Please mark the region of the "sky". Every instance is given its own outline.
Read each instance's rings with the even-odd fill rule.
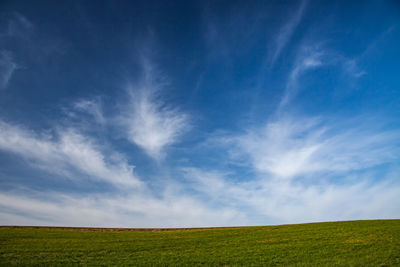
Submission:
[[[190,227],[264,225],[344,220],[400,218],[400,4],[395,1],[37,1],[2,0],[0,4],[0,225],[31,225],[109,227]]]

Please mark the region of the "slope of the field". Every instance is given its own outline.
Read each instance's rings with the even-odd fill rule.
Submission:
[[[357,221],[257,227],[194,229],[164,231],[160,230],[146,231],[115,229],[44,228],[24,227],[0,227],[0,264],[4,266],[25,266],[38,265],[45,266],[94,265],[99,266],[104,265],[189,266],[201,265],[208,266],[272,266],[276,265],[291,266],[400,266],[400,220],[376,220],[372,221]]]

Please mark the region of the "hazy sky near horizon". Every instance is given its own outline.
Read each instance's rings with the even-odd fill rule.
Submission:
[[[0,225],[31,225],[129,227],[180,227],[281,224],[320,221],[391,218],[400,218],[400,7],[396,1],[60,1],[6,1],[0,1]]]

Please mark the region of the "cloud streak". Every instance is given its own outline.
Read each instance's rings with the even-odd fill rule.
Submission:
[[[393,183],[397,177],[392,174],[388,177],[384,177],[382,182],[370,182],[367,176],[359,176],[357,182],[351,181],[341,184],[336,184],[327,182],[314,184],[298,183],[288,180],[276,179],[270,176],[261,175],[256,179],[247,182],[240,179],[231,180],[232,175],[207,171],[196,168],[186,169],[185,177],[192,183],[193,189],[202,192],[204,198],[216,205],[220,205],[244,211],[246,218],[254,224],[271,224],[294,223],[316,221],[391,218],[400,212],[399,203],[397,196],[400,192],[400,187],[398,183]]]
[[[244,134],[235,135],[232,133],[212,138],[212,146],[227,150],[224,155],[230,159],[229,164],[252,170],[251,174],[232,171],[211,170],[197,167],[183,168],[182,173],[191,188],[207,201],[216,205],[244,211],[246,218],[254,224],[262,224],[266,222],[274,224],[308,222],[313,221],[391,218],[400,212],[398,196],[400,189],[396,164],[399,160],[400,150],[399,131],[395,129],[387,130],[382,120],[362,117],[344,120],[334,123],[335,119],[328,120],[321,117],[296,117],[287,115],[286,117],[278,117],[260,126],[247,129]]]
[[[284,93],[279,106],[278,110],[286,106],[294,97],[299,89],[299,80],[304,73],[308,71],[319,67],[325,64],[323,61],[324,52],[317,46],[311,46],[305,45],[300,47],[293,67],[288,77]]]
[[[13,59],[12,55],[9,51],[3,50],[0,53],[0,89],[6,89],[14,73],[18,68],[18,66]]]
[[[301,0],[300,5],[296,11],[287,22],[280,30],[279,33],[274,41],[274,47],[271,58],[270,62],[270,66],[273,66],[275,62],[279,57],[285,47],[286,47],[290,40],[296,29],[300,23],[307,6],[308,2],[307,0]]]
[[[34,27],[33,23],[20,13],[14,12],[12,18],[8,20],[7,35],[9,36],[18,37],[23,39],[27,38],[34,28]]]
[[[101,125],[107,124],[106,123],[106,119],[103,114],[102,104],[100,100],[100,98],[94,98],[92,99],[82,99],[74,103],[73,104],[73,110],[68,110],[68,114],[72,117],[77,117],[77,114],[74,112],[78,112],[85,113],[91,115],[96,122]]]
[[[2,225],[45,225],[66,226],[120,227],[196,227],[232,225],[239,222],[246,222],[240,212],[226,208],[210,208],[200,201],[190,196],[173,192],[164,191],[161,197],[157,198],[148,193],[138,192],[134,194],[122,191],[119,195],[95,194],[84,196],[51,192],[40,193],[41,197],[37,197],[40,192],[32,191],[0,192],[0,212]]]
[[[358,127],[350,126],[350,122],[346,123],[342,122],[345,129],[340,130],[321,119],[315,118],[286,117],[268,123],[262,127],[249,130],[245,135],[239,136],[232,140],[239,150],[233,154],[245,155],[253,167],[260,172],[287,179],[292,179],[302,175],[312,175],[324,173],[346,172],[370,168],[388,162],[397,161],[400,150],[400,145],[397,139],[400,133],[396,130],[386,131],[380,131],[378,125],[364,125],[358,120],[353,121]]]
[[[16,154],[26,159],[34,166],[59,175],[68,177],[71,179],[85,179],[104,182],[118,186],[128,186],[133,188],[141,186],[141,182],[133,173],[133,166],[129,164],[125,159],[118,154],[114,153],[118,160],[116,161],[109,157],[103,152],[101,146],[89,137],[83,135],[73,129],[58,129],[56,134],[52,135],[50,134],[39,135],[29,130],[24,129],[18,126],[9,124],[4,122],[0,122],[0,149],[9,152]],[[81,175],[75,175],[76,172]]]
[[[129,95],[129,102],[127,106],[123,111],[119,119],[126,131],[126,135],[129,141],[135,144],[141,148],[151,157],[157,160],[161,159],[165,156],[164,152],[165,148],[179,141],[179,137],[190,128],[189,119],[188,115],[182,112],[161,100],[160,96],[162,88],[162,84],[158,82],[154,75],[154,70],[149,66],[145,68],[144,83],[140,86],[129,86],[127,90]]]

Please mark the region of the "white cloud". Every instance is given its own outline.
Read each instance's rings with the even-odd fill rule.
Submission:
[[[301,21],[307,5],[308,0],[302,0],[299,7],[296,11],[287,22],[280,30],[278,35],[274,41],[275,41],[275,47],[274,47],[270,63],[272,66],[279,57],[282,51],[286,46],[290,40],[294,32]]]
[[[242,162],[248,161],[256,174],[244,179],[234,172],[211,171],[198,168],[182,168],[175,173],[184,177],[184,182],[175,179],[159,186],[157,197],[146,187],[133,191],[125,187],[118,187],[118,194],[92,193],[83,195],[52,192],[13,191],[0,193],[0,224],[14,224],[126,227],[181,227],[292,223],[331,220],[393,218],[400,212],[398,174],[396,170],[377,180],[364,172],[348,174],[348,170],[361,170],[383,163],[398,160],[398,146],[393,146],[399,133],[391,131],[379,131],[379,127],[374,128],[361,125],[354,120],[347,125],[357,125],[341,131],[336,128],[327,127],[322,119],[294,119],[287,118],[268,123],[265,127],[252,129],[242,136],[223,138],[224,145],[231,146]],[[117,176],[119,170],[132,176],[131,170],[123,171],[127,163],[108,163],[93,142],[75,133],[66,132],[57,139],[52,136],[39,136],[17,127],[2,123],[0,129],[0,148],[21,155],[51,169],[69,171],[68,166],[99,179],[104,179],[104,173]],[[336,173],[343,178],[342,184],[328,180],[326,173]],[[311,184],[305,179],[293,179],[302,173],[321,180]]]
[[[307,46],[305,45],[300,47],[298,54],[296,58],[294,66],[291,71],[288,78],[283,96],[281,100],[279,108],[282,108],[288,104],[293,98],[296,94],[300,86],[298,85],[300,77],[307,71],[321,66],[323,65],[322,58],[324,56],[324,52],[317,46]]]
[[[128,140],[142,148],[148,155],[158,160],[164,156],[164,148],[179,141],[178,139],[183,133],[187,131],[190,126],[188,120],[188,115],[169,105],[160,99],[161,83],[156,80],[153,69],[146,65],[145,68],[144,82],[142,86],[136,88],[130,87],[128,91],[130,95],[130,103],[122,113],[122,115],[119,119],[127,130],[127,136]]]
[[[112,227],[184,227],[256,225],[309,222],[314,221],[396,218],[400,211],[400,186],[389,181],[399,177],[382,177],[384,182],[368,183],[366,177],[359,177],[360,182],[337,185],[327,183],[315,185],[296,183],[292,181],[261,177],[248,182],[239,179],[235,183],[224,173],[203,170],[195,168],[185,168],[183,173],[189,183],[184,186],[192,188],[195,193],[188,194],[178,190],[163,190],[159,197],[155,197],[146,191],[131,193],[122,191],[117,195],[94,193],[83,196],[56,192],[15,191],[11,192],[0,192],[0,225],[36,225]]]
[[[18,65],[14,62],[12,55],[9,51],[2,50],[0,53],[0,89],[5,89],[8,85],[11,78],[14,72],[18,69]]]
[[[13,13],[10,19],[8,19],[8,23],[6,31],[4,33],[0,33],[0,42],[6,44],[7,40],[3,37],[16,37],[25,39],[29,37],[33,29],[33,25],[27,18],[22,15],[18,13]],[[14,58],[15,53],[13,49],[9,50],[1,49],[5,47],[0,47],[0,65],[0,89],[6,89],[9,84],[12,77],[16,70],[18,70],[20,67],[16,62]],[[10,46],[13,47],[13,45]]]
[[[12,36],[14,36],[22,38],[27,38],[32,31],[34,27],[33,23],[26,18],[26,17],[19,13],[14,13],[11,19],[9,19],[8,24],[7,31],[7,35]]]
[[[310,45],[311,42],[301,45],[298,50],[293,66],[288,76],[283,95],[279,104],[278,111],[282,111],[283,108],[287,107],[299,92],[299,91],[303,89],[301,86],[301,79],[308,73],[306,72],[322,67],[338,68],[345,76],[341,77],[345,82],[351,86],[355,80],[367,74],[359,65],[359,60],[356,58],[349,58],[340,53],[322,47],[321,42],[319,43],[314,41],[314,45]]]
[[[400,133],[394,130],[381,131],[373,125],[362,125],[359,119],[346,124],[342,123],[344,129],[338,128],[317,118],[294,118],[286,117],[268,123],[264,127],[251,129],[245,134],[232,139],[232,143],[238,150],[233,154],[245,155],[256,170],[263,173],[268,173],[282,178],[291,179],[301,175],[325,172],[344,172],[369,168],[387,162],[392,162],[398,159],[397,154],[400,150],[397,138]]]
[[[344,59],[343,62],[343,69],[346,73],[352,77],[357,78],[359,78],[365,75],[367,73],[359,67],[356,59]]]
[[[0,225],[41,225],[64,226],[129,227],[186,227],[225,226],[240,222],[244,223],[244,219],[240,212],[231,209],[223,208],[218,209],[207,207],[201,202],[190,196],[179,195],[164,193],[160,199],[148,194],[139,193],[127,194],[123,192],[117,196],[104,194],[92,194],[85,196],[69,195],[60,193],[42,192],[38,198],[39,192],[0,192]]]
[[[400,185],[391,183],[399,177],[381,177],[383,181],[372,183],[368,181],[368,177],[359,176],[357,182],[341,184],[327,183],[312,184],[298,183],[288,180],[283,180],[268,176],[262,175],[258,178],[247,182],[237,178],[235,182],[226,175],[218,172],[211,172],[193,168],[185,170],[185,176],[192,184],[193,190],[201,192],[207,200],[226,207],[241,210],[252,224],[271,224],[294,223],[316,221],[368,219],[385,218],[396,218],[400,211],[400,201],[397,197],[400,193]]]
[[[75,130],[71,129],[58,129],[57,135],[38,135],[31,131],[4,122],[0,122],[0,149],[17,154],[28,160],[33,165],[54,173],[68,176],[72,179],[76,179],[72,172],[76,171],[87,176],[91,179],[105,182],[120,186],[125,186],[136,187],[141,185],[140,181],[133,173],[133,167],[124,158],[120,157],[118,161],[113,161],[112,157],[108,157],[103,153],[100,145],[90,138],[82,135]]]
[[[103,125],[107,122],[103,114],[102,108],[102,104],[99,98],[94,98],[89,100],[87,99],[82,99],[74,103],[73,104],[73,111],[68,111],[68,114],[73,117],[76,116],[75,112],[77,111],[86,113],[92,116],[97,123],[101,125]]]

